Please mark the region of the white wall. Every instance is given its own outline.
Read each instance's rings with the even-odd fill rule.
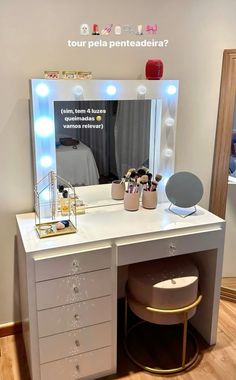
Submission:
[[[0,155],[1,166],[0,171],[1,185],[0,200],[0,324],[19,319],[17,275],[14,256],[15,214],[32,210],[33,202],[33,184],[28,109],[28,78],[41,77],[44,69],[73,70],[91,70],[95,78],[136,79],[144,75],[145,61],[150,58],[162,58],[165,66],[164,79],[180,79],[180,92],[178,118],[176,170],[189,170],[199,175],[204,184],[205,192],[201,205],[208,206],[220,80],[221,66],[223,49],[236,47],[236,0],[206,0],[202,1],[190,0],[137,0],[133,1],[89,0],[47,0],[42,1],[26,0],[0,0],[0,45],[1,59],[0,76],[1,82]],[[121,24],[131,23],[138,24],[157,23],[159,27],[159,38],[170,40],[167,48],[79,49],[68,48],[66,44],[67,39],[80,39],[79,27],[82,22],[104,24],[108,23]]]

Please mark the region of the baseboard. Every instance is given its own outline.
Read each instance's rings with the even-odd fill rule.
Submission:
[[[10,335],[14,335],[22,332],[22,323],[20,322],[10,322],[12,323],[8,323],[0,325],[0,337],[4,337]]]

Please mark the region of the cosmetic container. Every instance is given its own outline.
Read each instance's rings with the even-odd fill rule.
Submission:
[[[130,193],[126,191],[124,194],[124,206],[125,210],[130,211],[137,211],[139,208],[139,192]]]
[[[143,189],[142,196],[142,204],[143,208],[150,209],[155,209],[157,205],[157,191],[149,191],[145,189]]]
[[[64,191],[63,192],[63,196],[60,201],[61,215],[63,216],[67,216],[69,213],[70,203],[70,199],[68,197],[68,191],[66,190]]]
[[[125,187],[125,183],[120,181],[121,180],[115,180],[112,182],[111,189],[111,195],[112,199],[117,200],[122,200],[124,199]]]

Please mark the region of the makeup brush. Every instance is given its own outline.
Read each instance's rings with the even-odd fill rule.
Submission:
[[[142,175],[140,178],[140,183],[142,184],[146,184],[148,181],[148,175],[144,174],[146,175]]]
[[[137,171],[137,172],[139,176],[140,177],[146,174],[147,174],[145,169],[143,168],[139,168]]]
[[[152,181],[151,184],[150,191],[156,191],[156,190],[158,183],[156,181]]]
[[[155,179],[158,183],[162,178],[162,176],[160,174],[156,174],[155,177]]]

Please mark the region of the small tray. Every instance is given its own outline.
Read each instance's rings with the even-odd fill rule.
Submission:
[[[60,221],[54,221],[47,223],[36,224],[36,230],[39,236],[39,238],[43,238],[56,236],[74,233],[78,232],[77,231],[77,230],[73,223],[69,220],[68,219],[69,225],[69,226],[61,230],[57,230],[56,228],[56,224]]]

